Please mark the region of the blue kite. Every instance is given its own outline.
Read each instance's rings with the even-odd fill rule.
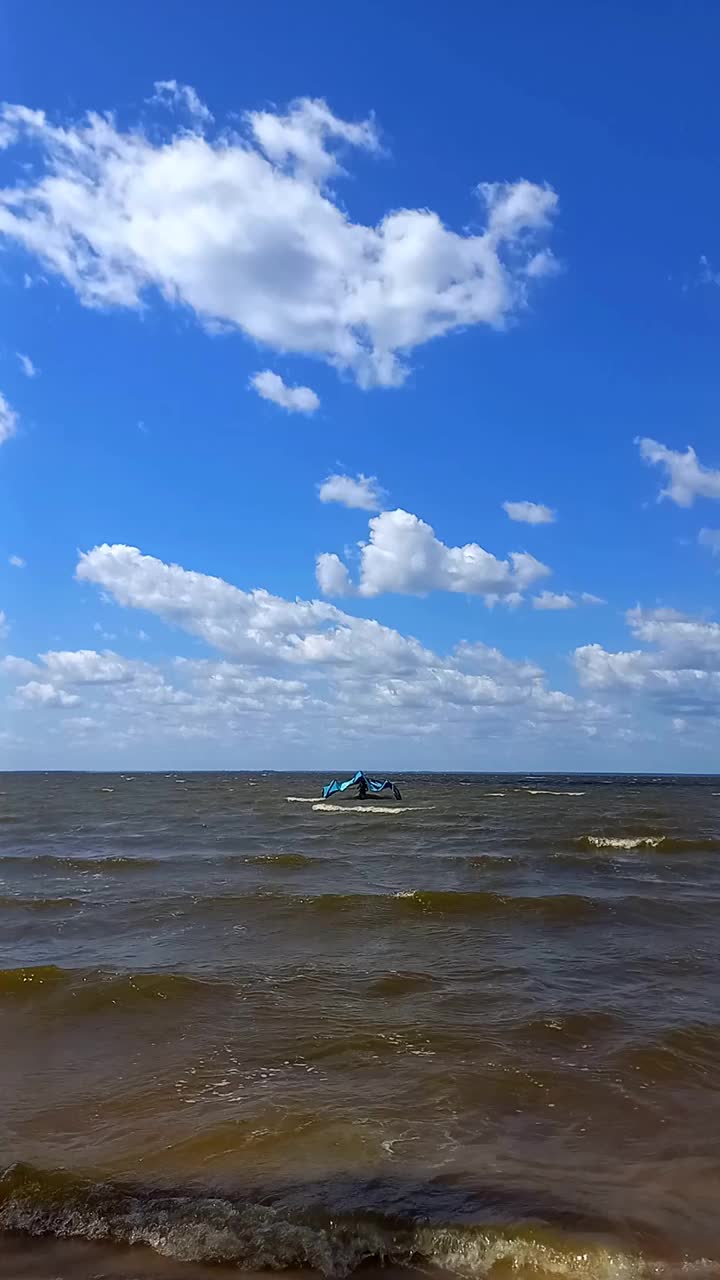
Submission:
[[[386,790],[390,790],[396,800],[401,800],[402,796],[396,784],[387,779],[383,781],[370,778],[361,771],[357,771],[354,776],[342,782],[335,779],[323,787],[322,798],[326,799],[337,793],[342,793],[354,786],[358,786],[358,799],[364,799],[369,795],[378,794]]]

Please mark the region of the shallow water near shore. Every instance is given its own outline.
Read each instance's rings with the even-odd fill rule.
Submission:
[[[0,1197],[0,1275],[217,1277],[243,1268],[345,1276],[360,1267],[399,1267],[437,1274],[596,1277],[720,1274],[720,938],[720,782],[717,778],[443,775],[402,777],[403,801],[321,803],[319,776],[225,774],[8,774],[0,776]]]

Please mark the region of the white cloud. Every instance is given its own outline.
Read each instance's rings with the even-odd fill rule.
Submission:
[[[9,624],[5,612],[0,609],[0,638],[5,638],[9,632]]]
[[[316,563],[316,579],[320,590],[323,595],[331,597],[341,597],[353,594],[353,588],[347,567],[335,553],[322,553],[317,556]]]
[[[581,603],[588,605],[604,605],[608,602],[603,598],[589,592],[582,592],[580,597]]]
[[[35,366],[30,358],[26,355],[18,352],[16,355],[25,376],[29,378],[33,378],[38,374],[38,370]]]
[[[695,450],[689,445],[685,453],[674,451],[648,437],[638,441],[642,458],[648,463],[661,466],[665,469],[669,483],[667,487],[661,490],[659,498],[668,497],[679,506],[687,508],[692,506],[696,497],[720,498],[720,471],[704,467],[698,460]]]
[[[129,682],[135,678],[139,664],[123,658],[107,649],[102,653],[92,650],[80,650],[76,651],[51,651],[41,655],[41,659],[51,676],[77,684],[108,684]]]
[[[269,112],[250,112],[247,117],[256,141],[271,162],[281,167],[291,163],[302,173],[318,183],[334,173],[342,173],[335,154],[328,150],[327,141],[334,139],[371,152],[379,150],[379,140],[373,120],[351,123],[337,119],[323,100],[300,99],[293,103],[285,117]]]
[[[57,708],[66,708],[76,705],[80,702],[79,696],[67,693],[63,690],[56,688],[52,683],[32,681],[16,689],[16,696],[23,704]]]
[[[516,597],[536,580],[551,573],[547,567],[526,552],[512,552],[506,560],[500,560],[474,542],[458,547],[449,547],[437,538],[431,526],[412,513],[399,509],[380,513],[369,521],[370,541],[361,545],[359,581],[357,587],[351,587],[346,574],[344,595],[349,591],[368,597],[387,592],[422,595],[435,590],[484,595],[491,604],[504,597],[516,604]],[[327,583],[330,577],[340,586],[342,565],[337,556],[318,557],[318,578]]]
[[[336,502],[349,508],[376,511],[383,505],[386,496],[375,476],[368,477],[361,473],[355,478],[345,475],[336,474],[328,476],[319,487],[319,497],[321,502],[326,503]]]
[[[543,249],[534,255],[527,264],[526,271],[526,275],[532,279],[538,279],[558,274],[562,269],[560,264],[550,249]]]
[[[155,92],[150,101],[168,106],[168,107],[185,109],[194,120],[201,125],[212,123],[214,118],[207,106],[201,101],[194,88],[188,85],[180,84],[174,79],[155,81],[154,88]]]
[[[291,412],[313,413],[320,407],[320,401],[317,395],[311,388],[303,386],[291,387],[285,384],[281,376],[269,370],[265,370],[254,375],[249,382],[261,397],[274,403]]]
[[[540,610],[557,611],[575,608],[575,601],[566,593],[559,594],[546,590],[532,598],[533,608]]]
[[[551,734],[553,743],[582,741],[598,731],[613,732],[608,710],[597,702],[549,688],[543,670],[535,664],[509,657],[486,644],[463,642],[448,654],[436,654],[408,635],[317,601],[286,600],[263,591],[245,592],[226,582],[145,556],[134,548],[101,546],[81,557],[76,574],[125,607],[141,608],[220,649],[217,657],[175,660],[160,667],[106,650],[49,651],[34,661],[12,656],[0,663],[4,677],[21,684],[10,704],[73,710],[82,691],[82,714],[62,719],[62,730],[79,736],[101,726],[103,750],[205,739],[228,746],[240,742],[263,752],[268,741],[289,741],[307,751],[321,743],[334,750],[360,743],[378,746],[436,739],[442,744],[507,742],[519,734],[525,747],[536,735]]]
[[[627,619],[632,635],[647,647],[610,653],[598,644],[584,645],[575,651],[574,660],[581,684],[588,688],[623,695],[629,692],[647,696],[655,708],[669,715],[720,715],[720,623],[689,618],[667,609],[643,610],[638,608],[628,611]]]
[[[275,350],[315,356],[352,373],[361,385],[397,385],[407,374],[405,359],[418,345],[455,329],[480,324],[501,328],[526,306],[531,277],[544,274],[541,243],[558,208],[553,189],[527,181],[479,184],[477,195],[486,208],[486,228],[477,234],[454,232],[430,209],[394,209],[372,226],[353,222],[326,179],[341,176],[337,148],[379,149],[373,121],[343,122],[320,100],[300,99],[283,114],[267,111],[247,114],[244,132],[209,134],[207,116],[187,87],[160,81],[163,100],[191,108],[192,130],[178,126],[172,135],[120,129],[112,117],[91,114],[82,121],[53,125],[42,110],[6,105],[0,118],[0,143],[29,143],[36,148],[35,169],[0,193],[0,234],[16,242],[68,283],[86,306],[140,308],[153,287],[169,302],[188,306],[209,329],[234,328]]]
[[[404,670],[423,661],[426,652],[418,642],[374,621],[350,616],[329,603],[317,601],[288,601],[261,589],[246,592],[220,579],[167,564],[128,546],[105,544],[81,555],[76,572],[77,579],[98,584],[121,605],[144,609],[203,639],[217,649],[247,661],[334,664],[375,663],[388,669]]]
[[[4,443],[16,433],[18,421],[18,415],[12,408],[4,396],[0,392],[0,444]]]
[[[8,655],[0,660],[0,669],[19,678],[29,678],[39,673],[39,669],[36,664],[24,658],[16,657],[13,655]]]
[[[526,501],[513,502],[508,500],[501,505],[512,521],[527,523],[531,525],[547,524],[555,522],[556,514],[552,509],[544,505]]]
[[[11,554],[8,559],[8,563],[13,567],[18,568],[22,568],[26,567],[26,561],[21,557],[15,554]]]
[[[700,545],[708,548],[713,556],[720,555],[720,529],[716,529],[702,528],[698,535],[698,541]]]

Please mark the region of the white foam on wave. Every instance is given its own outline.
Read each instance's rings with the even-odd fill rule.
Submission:
[[[285,798],[287,802],[304,803],[310,803],[312,804],[317,803],[317,796],[311,797],[305,797],[289,796]]]
[[[435,806],[383,806],[375,804],[369,805],[346,805],[318,802],[313,805],[313,811],[339,813],[359,813],[364,815],[385,814],[397,814],[431,809]]]
[[[507,792],[495,792],[491,793],[485,793],[486,798],[501,798],[506,796]]]
[[[589,844],[597,848],[603,848],[632,849],[644,847],[651,848],[656,848],[664,842],[667,837],[660,835],[652,835],[637,837],[617,837],[595,836],[590,835],[586,838]]]

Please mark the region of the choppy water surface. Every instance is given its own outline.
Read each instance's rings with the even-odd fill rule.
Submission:
[[[0,1197],[0,1273],[15,1276],[205,1276],[241,1266],[346,1274],[362,1264],[395,1264],[469,1275],[608,1277],[720,1274],[720,779],[442,776],[402,778],[403,801],[319,803],[316,775],[0,775]]]

